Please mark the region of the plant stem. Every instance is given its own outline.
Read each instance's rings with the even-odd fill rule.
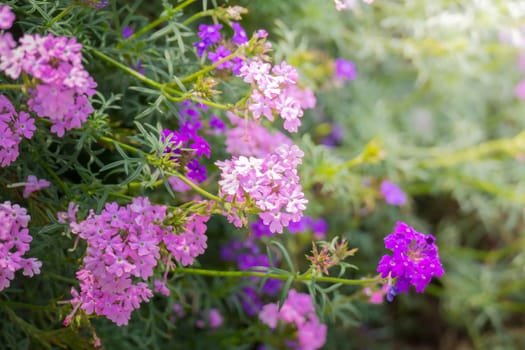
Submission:
[[[58,15],[51,19],[51,21],[46,25],[49,27],[61,19],[70,12],[76,7],[79,7],[75,5],[71,5],[62,10]]]
[[[235,51],[235,52],[223,58],[211,65],[207,66],[204,68],[185,77],[180,80],[182,83],[186,83],[196,79],[197,78],[202,75],[216,68],[221,64],[230,60],[236,57],[238,57],[238,51]]]
[[[225,105],[210,101],[204,100],[189,93],[185,94],[182,92],[166,85],[150,79],[136,71],[119,62],[94,48],[89,48],[90,51],[96,56],[124,71],[141,81],[159,90],[165,97],[174,102],[181,102],[187,99],[189,99],[195,102],[200,103],[219,109],[228,110],[233,107],[230,105]],[[214,64],[198,72],[202,74],[216,67]],[[184,79],[194,79],[194,73]],[[170,94],[178,95],[181,97],[175,97]],[[216,63],[220,65],[220,61]]]
[[[0,90],[9,90],[22,89],[24,85],[22,84],[0,84]]]
[[[193,274],[206,276],[238,278],[243,277],[254,277],[269,278],[283,280],[288,280],[292,275],[249,271],[225,271],[191,268],[177,267],[173,271],[188,274]],[[300,282],[309,282],[314,281],[318,282],[339,283],[349,285],[363,285],[377,283],[384,280],[378,276],[374,278],[364,279],[348,279],[332,277],[318,276],[314,277],[310,274],[298,275],[294,276],[294,280]]]
[[[125,40],[126,41],[130,41],[138,37],[154,28],[160,24],[168,20],[176,13],[188,6],[192,3],[196,1],[197,0],[186,0],[186,1],[182,3],[176,7],[170,10],[168,10],[166,15],[161,17],[150,23],[135,33]]]

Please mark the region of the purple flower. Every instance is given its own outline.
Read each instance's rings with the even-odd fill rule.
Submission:
[[[33,175],[29,175],[27,178],[26,182],[26,186],[24,190],[23,195],[24,198],[29,198],[30,194],[43,188],[49,187],[50,186],[50,182],[44,179],[37,179],[37,177]]]
[[[391,205],[400,206],[404,205],[407,199],[406,195],[401,189],[401,188],[388,180],[384,180],[381,184],[380,189],[384,197],[386,202]]]
[[[351,61],[346,60],[342,58],[337,58],[335,61],[335,74],[334,74],[336,79],[345,80],[352,80],[356,79],[357,76],[357,72],[354,63]]]
[[[214,129],[217,134],[223,133],[226,129],[226,125],[224,121],[223,121],[215,115],[213,113],[210,118],[209,126]]]
[[[241,45],[247,42],[248,40],[247,34],[240,24],[236,22],[232,22],[231,24],[234,31],[234,34],[232,38],[232,42],[236,44]]]
[[[5,5],[6,6],[0,6],[0,30],[5,30],[10,29],[15,19],[15,15],[14,14],[11,10],[9,6]]]
[[[223,27],[222,24],[210,25],[202,24],[198,26],[199,30],[198,35],[203,41],[207,41],[212,44],[219,42],[221,39],[221,35],[220,31]]]
[[[319,239],[324,238],[328,230],[328,224],[325,219],[321,218],[320,218],[316,220],[312,220],[310,224],[310,227],[314,235]]]
[[[87,4],[90,7],[94,8],[99,9],[103,8],[108,5],[109,1],[107,0],[83,0],[83,2]]]
[[[126,26],[122,29],[121,34],[125,40],[126,39],[127,39],[133,35],[133,31],[130,26]]]
[[[377,270],[381,275],[382,278],[387,278],[397,279],[394,284],[395,289],[390,289],[388,293],[387,299],[392,299],[398,293],[407,293],[410,285],[415,286],[417,292],[423,292],[431,281],[432,277],[441,277],[445,272],[440,261],[438,252],[438,248],[435,243],[435,237],[429,234],[420,233],[405,223],[399,221],[394,228],[394,232],[390,234],[384,239],[385,247],[393,252],[393,256],[384,255],[379,262]]]
[[[225,48],[225,47],[221,45],[217,47],[215,52],[208,52],[208,57],[212,62],[214,64],[225,58],[230,55],[231,55],[231,51]],[[220,63],[217,67],[217,69],[223,69],[232,68],[232,62],[228,61],[227,61]]]

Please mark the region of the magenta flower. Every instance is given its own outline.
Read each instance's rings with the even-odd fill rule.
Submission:
[[[26,181],[26,185],[24,189],[23,196],[25,198],[29,198],[30,194],[43,188],[49,187],[50,186],[50,182],[44,179],[37,179],[37,177],[33,175],[29,175]]]
[[[87,242],[87,253],[83,260],[82,268],[77,273],[77,278],[80,282],[80,292],[73,288],[71,303],[75,309],[81,308],[88,314],[95,314],[106,317],[120,326],[128,323],[132,311],[139,307],[141,303],[149,300],[154,295],[148,285],[161,258],[165,267],[174,264],[172,258],[184,266],[193,263],[193,259],[204,252],[207,246],[205,234],[208,217],[194,214],[184,218],[182,226],[175,227],[162,224],[167,216],[167,206],[152,205],[147,198],[134,198],[131,204],[121,208],[117,203],[108,203],[98,216],[92,210],[86,219],[78,223],[72,220],[70,227],[71,231]],[[163,294],[170,294],[163,281],[153,281],[154,289]],[[71,213],[66,216],[73,216],[75,209],[70,207]],[[66,321],[73,316],[69,315]]]
[[[15,15],[14,14],[11,10],[9,6],[5,5],[4,6],[0,6],[0,28],[1,30],[5,30],[10,29],[15,19]]]
[[[336,79],[345,80],[352,80],[356,79],[357,75],[357,72],[354,64],[352,61],[346,60],[342,58],[337,58],[335,61],[335,71],[334,75]]]
[[[417,292],[423,292],[431,281],[432,277],[441,277],[445,272],[440,261],[438,252],[438,248],[435,243],[435,237],[429,234],[420,233],[405,223],[399,222],[395,225],[394,232],[384,238],[385,247],[393,252],[393,256],[384,255],[379,262],[377,270],[380,273],[382,278],[387,278],[396,279],[395,284],[389,292],[387,296],[391,300],[398,292],[407,293],[410,285],[415,286]]]
[[[26,209],[7,201],[0,204],[0,291],[10,286],[10,281],[14,279],[16,271],[23,270],[23,275],[30,277],[40,273],[42,263],[34,258],[25,258],[21,257],[31,248],[29,244],[32,240],[27,227],[31,218],[27,213]]]
[[[326,341],[327,329],[326,325],[321,323],[317,317],[310,295],[296,292],[295,290],[291,289],[286,300],[280,309],[278,303],[272,303],[265,305],[259,313],[259,320],[275,331],[280,323],[290,326],[297,330],[296,335],[297,339],[288,339],[286,343],[294,348],[305,350],[313,350],[320,349]]]
[[[406,203],[407,197],[400,187],[393,183],[388,180],[385,180],[381,183],[380,190],[384,197],[386,202],[391,205],[397,206],[401,206]]]

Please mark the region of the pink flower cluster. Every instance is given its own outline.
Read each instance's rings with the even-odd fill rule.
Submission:
[[[257,121],[241,119],[229,111],[227,114],[233,127],[229,129],[225,132],[226,139],[225,143],[227,152],[235,156],[248,156],[263,157],[272,152],[280,145],[292,145],[292,140],[279,131],[272,133]]]
[[[22,111],[18,114],[13,105],[4,95],[0,95],[0,164],[2,167],[6,167],[17,159],[19,154],[19,145],[23,137],[31,139],[36,128],[34,124],[34,119],[31,118],[28,113]]]
[[[21,257],[31,248],[29,244],[32,240],[27,227],[30,217],[25,209],[16,204],[11,204],[8,200],[0,205],[0,291],[8,287],[17,270],[23,269],[23,275],[31,277],[40,273],[40,268],[43,264],[35,258],[25,258]]]
[[[274,330],[281,326],[291,325],[297,329],[297,340],[287,340],[287,345],[293,348],[303,350],[313,350],[320,349],[326,341],[326,336],[327,328],[325,324],[321,323],[317,317],[310,295],[302,293],[298,293],[293,289],[289,291],[288,297],[280,309],[278,303],[272,303],[265,305],[259,314],[259,319],[265,324]]]
[[[117,203],[108,203],[98,216],[92,211],[86,219],[79,223],[74,222],[70,224],[71,231],[87,241],[87,253],[83,260],[83,268],[77,272],[77,277],[80,281],[80,293],[73,288],[71,304],[82,309],[88,314],[95,314],[105,316],[120,326],[128,323],[132,311],[140,306],[141,302],[149,300],[153,293],[146,282],[153,276],[158,260],[162,259],[165,266],[172,266],[171,256],[184,265],[192,264],[194,258],[203,253],[206,248],[205,223],[209,218],[194,214],[188,217],[183,227],[179,228],[162,224],[167,217],[166,206],[152,205],[147,198],[134,198],[130,205],[121,208]],[[154,288],[166,294],[162,287],[157,282]],[[168,257],[161,255],[167,250]],[[69,323],[70,315],[64,322]]]
[[[53,124],[51,131],[62,137],[65,131],[74,128],[79,128],[93,110],[88,97],[93,95],[96,84],[82,64],[81,44],[77,43],[75,38],[60,37],[26,34],[22,36],[17,44],[10,33],[0,34],[0,70],[13,79],[18,79],[23,72],[37,81],[35,87],[29,90],[31,97],[28,102],[29,109],[34,112],[40,117],[49,119]]]
[[[301,94],[296,86],[298,79],[298,72],[294,67],[284,62],[274,66],[257,59],[249,61],[244,61],[241,67],[239,76],[247,83],[251,83],[252,91],[247,103],[248,109],[256,120],[260,119],[262,115],[272,122],[274,119],[274,114],[279,114],[284,121],[284,128],[291,132],[297,132],[301,123],[300,119],[304,114],[303,109],[308,108],[312,108],[315,104],[315,99],[312,93]]]
[[[230,160],[216,162],[221,171],[220,192],[228,201],[254,203],[256,208],[260,210],[259,216],[265,225],[268,225],[271,232],[282,233],[283,229],[291,222],[296,222],[300,220],[308,202],[304,196],[297,172],[297,167],[302,161],[303,153],[296,145],[281,145],[272,152],[261,158],[240,156],[234,157]],[[231,215],[227,218],[238,227],[242,226],[242,221],[235,215]]]

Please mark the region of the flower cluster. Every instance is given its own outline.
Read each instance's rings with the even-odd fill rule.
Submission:
[[[92,210],[86,219],[80,223],[70,222],[71,231],[87,242],[87,253],[83,260],[83,268],[76,273],[80,283],[80,293],[73,288],[71,304],[82,309],[88,314],[104,315],[118,325],[124,325],[128,323],[132,311],[138,307],[142,301],[147,301],[153,296],[147,282],[153,275],[159,259],[163,259],[164,266],[171,266],[171,256],[183,265],[191,264],[194,258],[203,253],[207,247],[205,234],[207,217],[194,214],[187,218],[181,233],[176,227],[162,224],[167,217],[166,206],[152,205],[147,198],[135,198],[129,206],[121,207],[116,203],[108,203],[98,216]],[[157,282],[154,289],[166,293]],[[161,257],[163,251],[167,251],[170,257]],[[64,322],[69,323],[71,315]]]
[[[261,252],[259,248],[252,239],[242,241],[235,240],[221,247],[221,259],[225,261],[235,262],[239,270],[249,270],[255,267],[271,267],[267,256]],[[261,298],[262,295],[276,296],[282,285],[282,281],[274,279],[267,279],[261,289],[254,286],[248,285],[242,288],[242,292],[239,296],[241,304],[247,314],[254,315],[258,313],[263,305]],[[251,277],[248,279],[256,284],[260,281],[260,277]],[[273,263],[279,262],[277,257],[273,257]]]
[[[23,269],[23,275],[31,277],[40,273],[40,268],[43,264],[35,258],[25,258],[21,257],[31,248],[29,244],[32,240],[27,228],[30,217],[25,209],[16,204],[11,204],[8,200],[0,205],[0,291],[10,286],[10,281],[14,279],[14,275],[17,270]]]
[[[385,247],[393,252],[393,256],[384,255],[379,262],[377,270],[383,278],[389,277],[393,279],[397,278],[392,290],[394,295],[401,291],[407,293],[410,285],[415,286],[417,292],[422,292],[429,284],[434,276],[439,278],[444,274],[444,270],[441,264],[434,236],[417,232],[415,229],[402,222],[398,222],[395,227],[394,232],[384,238]]]
[[[230,160],[216,162],[221,171],[220,192],[228,201],[238,203],[254,203],[256,208],[260,211],[259,215],[265,225],[269,226],[271,232],[283,233],[283,228],[291,222],[296,222],[300,220],[308,202],[304,196],[297,172],[297,167],[302,161],[303,153],[297,146],[281,145],[273,152],[262,158],[240,156],[234,157]],[[228,218],[238,227],[243,226],[240,218],[234,215]]]
[[[259,121],[247,120],[241,119],[229,111],[227,114],[233,127],[225,131],[226,140],[225,142],[227,151],[234,156],[246,156],[263,157],[275,151],[276,147],[280,145],[292,145],[292,140],[279,131],[272,133],[266,128],[260,125]]]
[[[201,40],[193,44],[196,47],[198,56],[203,56],[207,51],[207,58],[214,64],[231,55],[233,50],[237,47],[242,45],[248,42],[248,38],[245,31],[239,23],[235,22],[231,22],[234,33],[230,41],[227,41],[222,38],[220,31],[223,28],[222,24],[217,24],[209,25],[203,24],[199,25],[199,30],[198,35]],[[231,69],[236,74],[238,74],[243,59],[239,57],[233,57],[234,58],[221,63],[216,68],[220,70],[225,69]]]
[[[96,84],[90,75],[84,69],[82,62],[81,45],[73,38],[25,34],[19,39],[19,45],[14,41],[11,33],[5,33],[0,38],[0,70],[13,79],[18,79],[22,73],[34,79],[32,83],[34,87],[29,89],[30,97],[28,104],[30,110],[34,112],[40,117],[49,119],[52,123],[51,131],[62,137],[65,131],[74,128],[79,128],[93,110],[88,98],[93,95]]]
[[[259,314],[259,319],[273,330],[281,329],[290,326],[297,330],[296,334],[296,339],[288,339],[286,343],[288,347],[302,350],[313,350],[320,349],[326,341],[327,328],[325,324],[321,323],[317,317],[310,295],[298,292],[292,289],[289,292],[287,299],[281,307],[276,303],[272,303],[265,305]]]
[[[203,182],[207,179],[207,172],[205,166],[202,166],[197,158],[201,157],[205,157],[209,158],[211,154],[211,149],[207,140],[198,134],[203,127],[203,125],[199,119],[200,115],[199,109],[206,110],[206,106],[194,106],[188,100],[182,104],[182,108],[180,112],[180,126],[178,130],[163,130],[162,142],[168,142],[169,144],[164,151],[165,154],[170,154],[172,159],[176,161],[179,167],[177,170],[191,179],[198,183]],[[182,192],[189,190],[189,186],[175,177],[171,177],[168,181],[174,190]]]
[[[407,200],[407,197],[400,187],[393,183],[388,180],[384,180],[380,186],[380,190],[385,199],[388,204],[396,206],[401,206],[405,204]]]
[[[297,132],[301,123],[300,119],[304,114],[303,109],[315,107],[315,98],[311,92],[302,93],[296,86],[299,76],[297,70],[292,66],[283,61],[278,65],[273,66],[258,59],[252,60],[243,62],[241,67],[239,76],[247,83],[251,84],[252,90],[249,98],[247,101],[247,107],[254,119],[258,120],[262,116],[266,117],[269,121],[274,121],[274,114],[278,114],[284,121],[284,128],[291,132]]]
[[[22,111],[18,114],[13,105],[4,95],[0,95],[0,164],[2,167],[6,167],[17,159],[19,154],[19,145],[23,137],[31,139],[36,128],[34,124],[34,119],[31,118],[28,113]]]
[[[309,230],[312,232],[316,239],[322,239],[325,237],[328,230],[328,224],[324,218],[315,219],[309,216],[304,216],[301,220],[297,222],[292,222],[288,227],[288,229],[292,234],[305,232]]]

